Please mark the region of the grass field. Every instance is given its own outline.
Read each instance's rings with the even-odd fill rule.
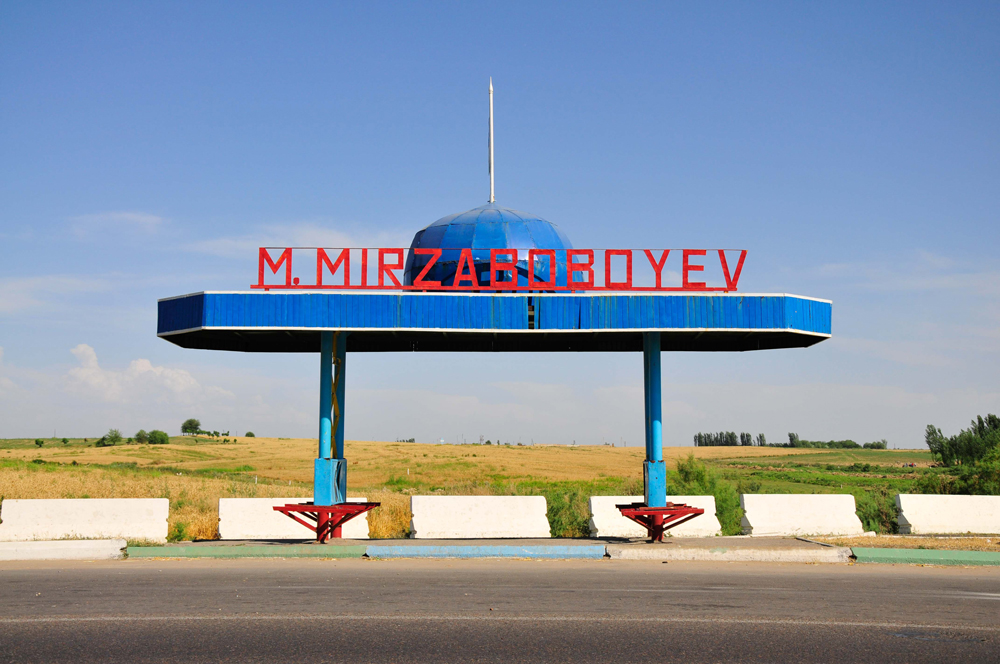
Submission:
[[[121,444],[113,447],[94,447],[94,441],[74,439],[64,443],[48,440],[40,448],[31,440],[0,440],[0,498],[163,497],[171,500],[170,524],[172,539],[217,538],[217,504],[220,497],[303,497],[311,494],[312,464],[317,445],[315,439],[236,438],[226,444],[207,438],[175,437],[166,445]],[[550,520],[554,535],[573,536],[585,535],[589,495],[641,495],[643,449],[602,446],[523,446],[441,445],[347,441],[349,492],[384,504],[370,515],[372,537],[405,537],[409,528],[409,494],[451,494],[546,495]],[[907,489],[932,459],[924,451],[830,450],[743,447],[664,448],[668,467],[692,454],[704,462],[723,488],[740,492],[854,493],[871,523],[880,522],[879,530],[889,530],[895,517],[888,496]],[[669,480],[681,492],[680,477],[674,472]]]

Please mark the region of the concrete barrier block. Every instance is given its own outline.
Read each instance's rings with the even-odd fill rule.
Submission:
[[[742,494],[740,499],[744,514],[742,525],[744,534],[757,536],[860,535],[865,531],[857,514],[853,495],[827,494]]]
[[[121,559],[127,543],[125,539],[113,539],[109,540],[66,540],[42,541],[0,542],[0,561],[29,560],[102,560]]]
[[[167,520],[170,502],[166,498],[138,499],[5,499],[0,506],[0,541],[18,541],[72,539],[140,539],[165,542],[168,530]]]
[[[590,524],[591,536],[601,537],[640,538],[648,536],[646,530],[634,522],[622,516],[616,505],[644,501],[644,496],[592,496],[589,501],[591,515]],[[721,535],[721,526],[716,515],[716,508],[714,496],[667,496],[667,502],[680,503],[704,509],[705,513],[667,531],[667,536],[684,537],[705,537]]]
[[[419,539],[481,538],[550,538],[546,499],[542,496],[411,496],[412,519],[411,524],[411,537]]]
[[[900,534],[962,534],[966,533],[987,534],[1000,534],[1000,496],[944,495],[900,494],[896,496],[896,504],[900,511],[898,521]]]
[[[311,497],[293,497],[289,498],[232,498],[219,500],[219,526],[220,540],[272,540],[295,539],[299,540],[314,539],[314,534],[308,529],[284,514],[273,510],[273,506],[312,501]],[[342,539],[369,539],[368,512],[352,519],[342,527]],[[349,497],[347,502],[366,502],[366,497]]]

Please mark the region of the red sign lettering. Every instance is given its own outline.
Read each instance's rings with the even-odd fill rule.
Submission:
[[[530,249],[525,262],[517,249],[509,248],[486,250],[463,248],[378,248],[378,262],[369,270],[369,248],[323,248],[261,247],[258,253],[258,274],[254,289],[473,291],[500,292],[585,292],[596,291],[619,292],[737,292],[747,256],[747,250],[665,249]],[[636,252],[642,252],[647,260],[636,259]],[[733,266],[736,250],[739,254]]]

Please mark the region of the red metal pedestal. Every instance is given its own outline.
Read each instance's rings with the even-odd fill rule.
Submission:
[[[665,507],[650,507],[642,503],[616,505],[623,515],[646,528],[651,542],[662,542],[665,531],[703,514],[705,509],[688,506],[684,504],[667,503]]]
[[[276,506],[272,509],[283,513],[316,533],[317,542],[324,543],[333,538],[340,538],[343,524],[357,516],[380,506],[378,502],[352,502],[326,506],[317,506],[310,503]]]

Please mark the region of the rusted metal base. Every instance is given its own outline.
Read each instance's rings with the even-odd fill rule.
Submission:
[[[662,507],[650,507],[642,503],[632,503],[616,505],[623,515],[646,528],[651,542],[662,542],[664,532],[704,513],[704,509],[680,504],[668,503]]]
[[[273,509],[283,513],[316,533],[317,542],[324,543],[333,538],[340,538],[343,524],[361,514],[380,506],[378,502],[351,502],[325,506],[319,506],[309,503],[274,506]]]

